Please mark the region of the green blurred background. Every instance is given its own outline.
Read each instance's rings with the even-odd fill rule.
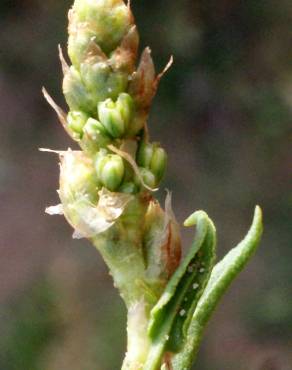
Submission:
[[[292,370],[292,170],[291,140],[292,136],[292,8],[290,0],[223,0],[197,1],[133,0],[132,5],[141,34],[142,46],[151,45],[158,69],[162,69],[170,54],[174,54],[175,64],[163,80],[153,107],[150,123],[152,138],[163,142],[169,153],[168,174],[162,187],[172,189],[175,211],[180,222],[195,209],[205,208],[218,227],[219,257],[240,240],[250,223],[254,205],[261,204],[265,215],[265,233],[261,247],[256,256],[225,297],[209,325],[195,369],[204,370]],[[65,107],[61,91],[61,71],[57,55],[57,44],[66,45],[67,12],[72,0],[2,0],[0,4],[0,146],[0,370],[119,370],[125,347],[125,309],[97,252],[84,240],[75,242],[71,238],[72,231],[62,217],[44,216],[44,206],[57,204],[58,168],[56,155],[37,152],[39,147],[62,149],[72,146],[41,94],[41,88],[44,84],[58,102]],[[186,247],[193,236],[188,232],[184,236]],[[159,195],[162,203],[165,195],[163,190]]]

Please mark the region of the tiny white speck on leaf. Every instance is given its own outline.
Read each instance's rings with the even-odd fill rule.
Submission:
[[[183,309],[182,309],[179,314],[180,314],[181,318],[182,317],[186,314],[186,311]]]

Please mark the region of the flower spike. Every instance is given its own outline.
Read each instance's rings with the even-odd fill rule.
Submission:
[[[138,63],[139,36],[130,5],[130,0],[126,3],[122,0],[75,0],[69,14],[68,64],[59,45],[59,56],[63,73],[63,93],[68,106],[67,114],[55,103],[44,88],[43,94],[56,113],[65,131],[80,146],[80,150],[55,151],[41,150],[57,153],[60,159],[60,179],[58,193],[62,204],[45,209],[48,214],[63,214],[74,230],[73,238],[87,238],[101,254],[109,269],[115,284],[128,310],[128,344],[122,370],[159,370],[164,369],[189,370],[198,348],[203,329],[217,302],[231,281],[244,266],[258,245],[262,230],[260,209],[257,207],[252,228],[242,243],[214,267],[216,251],[216,231],[212,221],[204,211],[197,211],[185,221],[185,226],[196,226],[195,240],[181,262],[182,253],[180,231],[171,206],[171,195],[167,193],[164,211],[154,196],[164,176],[167,165],[167,153],[158,142],[151,142],[147,124],[150,108],[162,77],[174,62],[172,56],[162,72],[157,75],[149,46],[145,48]]]

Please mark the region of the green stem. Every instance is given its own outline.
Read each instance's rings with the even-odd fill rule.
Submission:
[[[147,357],[150,346],[150,342],[149,338],[147,334],[147,329],[149,318],[151,306],[142,299],[140,301],[134,304],[128,309],[127,332],[128,336],[127,351],[122,367],[122,370],[138,370],[142,369]]]
[[[144,272],[145,268],[143,258],[138,248],[134,248],[127,243],[120,242],[118,243],[109,240],[108,235],[103,238],[100,237],[93,239],[93,244],[97,247],[109,269],[114,281],[114,285],[119,291],[128,308],[134,303],[140,300],[143,295],[139,282],[144,280]]]

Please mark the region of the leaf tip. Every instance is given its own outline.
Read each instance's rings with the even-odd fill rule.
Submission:
[[[192,214],[184,221],[183,225],[186,227],[191,227],[196,225],[198,221],[201,217],[209,219],[208,216],[204,211],[200,210],[198,211],[197,211]]]
[[[254,213],[253,225],[254,223],[257,227],[259,231],[259,233],[262,233],[263,229],[263,213],[261,207],[258,205],[256,205]]]

